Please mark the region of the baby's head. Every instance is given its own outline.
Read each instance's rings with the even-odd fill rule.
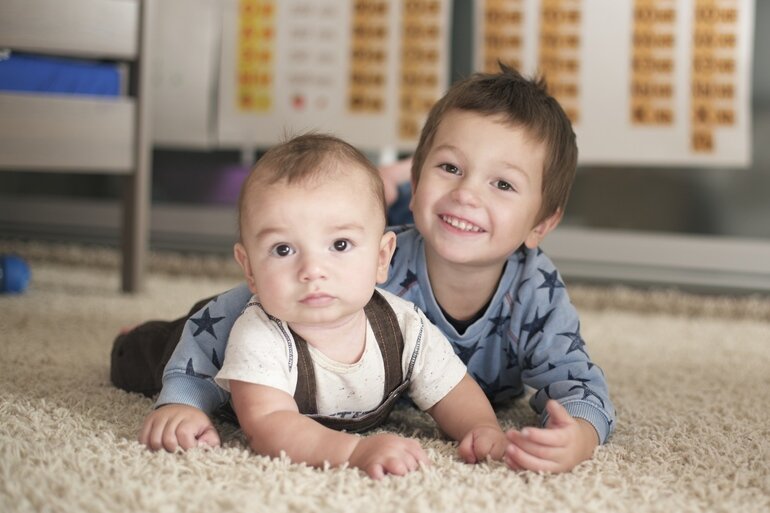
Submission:
[[[302,324],[318,325],[338,321],[359,312],[371,298],[375,285],[387,278],[390,259],[395,248],[395,234],[385,231],[385,205],[382,181],[378,171],[363,154],[347,143],[327,135],[310,134],[300,136],[274,147],[261,157],[242,186],[238,209],[239,213],[240,242],[235,245],[234,252],[252,292],[258,295],[264,309],[270,314],[296,326]]]
[[[364,190],[351,190],[350,201],[370,201],[382,212],[383,228],[386,221],[386,208],[383,183],[378,170],[359,150],[342,140],[330,135],[311,133],[298,136],[271,148],[259,159],[242,185],[237,206],[239,232],[243,234],[244,222],[249,215],[259,215],[253,209],[259,210],[259,204],[250,201],[254,194],[263,192],[270,187],[278,183],[290,186],[311,187],[315,184],[335,180],[347,180],[346,172],[354,168],[366,186]]]
[[[523,129],[534,143],[543,145],[545,154],[542,176],[542,203],[538,216],[538,222],[564,209],[575,177],[578,153],[575,136],[570,120],[556,99],[549,94],[544,79],[533,80],[524,77],[517,71],[500,63],[501,72],[492,74],[477,73],[453,85],[431,110],[424,126],[413,158],[412,169],[412,187],[418,184],[425,160],[432,147],[435,135],[446,114],[455,110],[472,112],[483,116],[502,120],[513,128]]]

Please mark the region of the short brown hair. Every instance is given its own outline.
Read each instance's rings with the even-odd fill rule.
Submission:
[[[412,162],[412,182],[417,185],[421,170],[439,126],[447,113],[455,109],[474,112],[486,116],[501,116],[513,126],[521,127],[535,140],[545,145],[546,152],[543,173],[542,187],[543,203],[538,214],[538,222],[565,208],[577,167],[577,151],[576,139],[570,120],[556,99],[548,93],[546,82],[542,77],[535,79],[525,78],[516,70],[499,62],[500,73],[476,73],[452,86],[448,91],[432,108],[423,128]]]
[[[369,178],[371,195],[381,208],[384,219],[386,214],[383,182],[378,170],[365,155],[348,143],[331,135],[315,133],[308,133],[290,139],[273,147],[260,157],[242,184],[238,201],[238,226],[240,231],[242,224],[245,199],[249,190],[256,186],[268,186],[281,182],[288,184],[302,184],[322,179],[338,169],[337,164],[345,163],[360,167]],[[359,194],[359,191],[351,191],[351,194]]]

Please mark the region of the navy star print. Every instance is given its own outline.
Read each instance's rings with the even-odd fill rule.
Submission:
[[[476,352],[483,348],[483,346],[479,346],[475,343],[468,348],[458,345],[460,344],[453,344],[455,352],[464,364],[468,364],[473,356]]]
[[[579,333],[579,324],[578,329],[574,332],[564,332],[557,335],[564,336],[570,339],[571,343],[565,354],[568,354],[574,351],[579,351],[583,352],[587,357],[588,355],[584,349],[585,343]]]
[[[504,316],[491,317],[490,321],[493,325],[491,331],[487,335],[487,337],[496,336],[502,337],[504,333],[505,328],[510,322],[511,316],[510,315]]]
[[[553,300],[553,295],[556,288],[564,288],[564,284],[559,280],[558,275],[558,271],[554,270],[551,274],[547,272],[542,269],[538,269],[544,278],[544,282],[538,289],[548,288],[549,294],[549,302]]]
[[[211,317],[210,315],[209,308],[206,308],[199,318],[191,318],[190,320],[198,326],[198,327],[193,336],[197,336],[196,337],[205,331],[212,335],[216,340],[217,338],[213,326],[220,321],[226,317]]]
[[[417,277],[415,273],[411,269],[407,269],[406,276],[404,280],[399,284],[404,290],[408,290],[413,284],[417,282]]]
[[[522,331],[526,331],[529,333],[525,345],[525,349],[526,349],[533,336],[538,332],[542,332],[544,327],[550,316],[553,313],[554,309],[552,309],[546,313],[543,317],[540,317],[537,308],[534,318],[528,323],[522,324]]]
[[[199,373],[194,370],[193,363],[192,359],[189,359],[187,364],[185,373],[188,375],[200,378],[209,378],[211,377],[205,374]]]
[[[569,391],[577,389],[583,389],[583,394],[582,399],[586,399],[591,396],[595,397],[601,404],[602,408],[606,407],[603,400],[600,396],[590,389],[586,383],[581,383],[580,385],[576,385],[570,388]]]

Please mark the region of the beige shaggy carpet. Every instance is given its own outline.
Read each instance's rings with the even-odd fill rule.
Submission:
[[[375,513],[453,511],[484,512],[768,512],[770,506],[770,299],[766,297],[699,296],[675,292],[572,286],[571,296],[582,313],[582,329],[593,358],[605,370],[619,415],[616,433],[591,461],[562,476],[511,472],[499,463],[464,465],[456,457],[454,444],[440,438],[429,418],[409,409],[398,410],[384,428],[415,437],[428,449],[433,466],[405,477],[371,481],[355,469],[316,469],[251,454],[238,432],[222,425],[223,448],[174,453],[151,453],[135,441],[137,430],[153,401],[112,388],[108,378],[109,350],[119,327],[151,318],[170,318],[186,310],[193,301],[233,286],[239,277],[227,259],[154,254],[146,291],[134,296],[118,293],[117,254],[107,249],[1,242],[0,251],[16,250],[31,262],[33,277],[30,289],[22,295],[0,295],[0,511],[174,512],[285,511],[312,512],[363,511]],[[535,420],[525,401],[498,412],[503,426],[515,426]]]

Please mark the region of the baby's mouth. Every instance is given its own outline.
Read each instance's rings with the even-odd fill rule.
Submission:
[[[480,233],[485,231],[484,229],[468,221],[444,214],[439,215],[440,219],[452,227],[465,232],[476,233]]]

